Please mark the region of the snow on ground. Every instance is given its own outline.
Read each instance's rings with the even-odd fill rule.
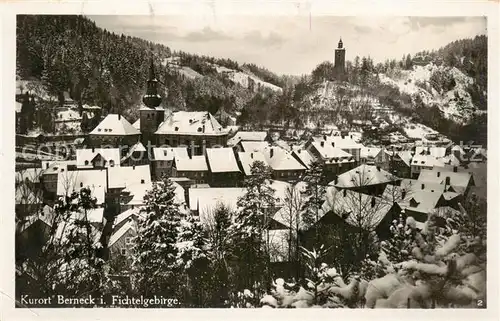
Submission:
[[[203,77],[204,76],[190,68],[185,66],[183,66],[178,69],[178,72],[188,78],[192,79],[199,78]]]
[[[256,89],[259,85],[272,90],[281,92],[283,90],[279,87],[273,84],[266,82],[251,74],[235,70],[222,66],[216,64],[212,64],[213,67],[215,67],[218,73],[225,73],[228,75],[229,79],[236,83],[237,83],[246,88],[250,87],[249,86],[249,78],[255,82],[255,87]]]
[[[406,135],[410,138],[417,139],[421,139],[427,135],[430,134],[438,134],[438,132],[429,127],[426,126],[422,124],[408,122],[410,123],[405,123],[403,129]]]
[[[425,66],[414,66],[413,70],[407,71],[403,70],[397,75],[390,77],[384,74],[379,74],[379,78],[381,82],[398,88],[400,92],[408,94],[414,97],[418,95],[426,105],[436,104],[443,113],[445,117],[459,123],[467,123],[477,109],[473,104],[470,95],[466,90],[467,86],[473,83],[473,79],[454,67],[452,68],[434,65],[432,63]],[[449,75],[454,79],[456,84],[453,89],[440,93],[433,88],[430,82],[431,76],[436,72],[443,72]],[[427,88],[428,90],[419,87],[417,83]]]

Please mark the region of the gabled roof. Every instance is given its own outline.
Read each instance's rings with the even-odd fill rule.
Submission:
[[[441,158],[445,157],[446,153],[446,148],[444,147],[429,147],[417,146],[415,151],[415,155],[427,155],[427,154],[437,158]]]
[[[393,175],[381,168],[376,166],[363,164],[342,174],[338,176],[338,180],[335,186],[343,188],[348,188],[381,184],[397,181],[399,178]],[[334,182],[332,182],[328,185],[334,185]]]
[[[364,159],[371,158],[376,158],[382,150],[381,148],[373,147],[362,147],[360,151],[360,158]]]
[[[396,201],[402,209],[407,209],[418,212],[428,214],[430,211],[439,206],[440,201],[443,197],[443,190],[425,189],[417,189],[407,190],[400,186],[387,185],[382,197],[383,198],[388,201]],[[402,195],[402,190],[406,191]]]
[[[469,186],[469,182],[473,184],[473,177],[470,173],[464,172],[460,172],[444,171],[441,169],[435,169],[431,170],[423,169],[420,173],[418,180],[424,182],[432,182],[438,184],[446,184],[446,177],[449,177],[449,185],[455,187],[459,187],[464,189]]]
[[[96,127],[90,133],[90,135],[111,135],[116,136],[139,135],[140,131],[129,123],[123,116],[116,114],[108,114]]]
[[[86,216],[84,211],[76,212],[74,212],[70,217],[74,220],[83,220],[87,219],[89,223],[96,223],[103,224],[105,220],[104,217],[104,208],[94,208],[87,210],[86,214]]]
[[[108,246],[109,247],[113,246],[116,242],[122,238],[127,232],[132,231],[135,233],[137,230],[137,225],[135,221],[129,221],[123,225],[117,230],[112,232],[112,233],[109,239]]]
[[[143,144],[139,141],[131,147],[128,152],[121,160],[122,162],[129,158],[130,157],[135,153],[141,153],[142,157],[147,153],[147,151]],[[148,156],[147,154],[146,157]]]
[[[201,155],[202,156],[195,156],[184,158],[186,157],[177,157],[177,155],[174,159],[174,164],[178,172],[179,171],[208,171],[208,168],[205,156]]]
[[[161,124],[155,134],[177,134],[182,135],[186,134],[193,135],[226,135],[227,133],[213,116],[208,112],[193,112],[179,111],[173,113]]]
[[[244,174],[248,176],[249,175],[251,175],[251,167],[255,161],[259,161],[263,162],[266,166],[268,166],[267,162],[264,156],[261,152],[238,152],[238,157],[242,166]]]
[[[159,161],[159,160],[164,161],[170,161],[174,159],[174,157],[185,158],[189,158],[187,148],[183,147],[170,148],[164,147],[155,147],[157,148],[153,148],[154,160]]]
[[[412,157],[411,165],[416,166],[436,166],[441,167],[445,165],[444,162],[443,158],[438,158],[434,156],[430,155],[426,155],[416,154]]]
[[[241,144],[243,151],[247,152],[260,151],[264,150],[265,148],[269,146],[269,143],[265,141],[254,142],[246,141],[242,141]]]
[[[234,153],[233,148],[207,148],[206,151],[207,159],[210,170],[212,173],[233,172],[240,172]]]
[[[210,223],[213,219],[213,211],[220,202],[232,210],[237,210],[237,203],[238,199],[246,194],[246,188],[189,188],[189,207],[191,211],[199,211],[200,221],[205,224]]]
[[[400,158],[409,168],[411,166],[412,156],[411,151],[400,151],[395,154]]]
[[[348,149],[359,149],[363,147],[363,145],[355,141],[354,137],[354,135],[352,139],[351,136],[339,136],[341,135],[329,136],[325,135],[325,136],[314,137],[311,139],[315,142],[319,142],[324,141],[326,146],[327,145],[331,145],[333,143],[335,148]]]
[[[331,144],[327,144],[327,143],[323,141],[321,142],[312,142],[311,146],[317,151],[323,160],[330,159],[346,159],[354,157],[350,154],[341,149],[342,148],[335,147]],[[323,146],[321,145],[323,142]]]
[[[19,184],[16,184],[15,191],[15,198],[16,204],[26,204],[30,205],[41,204],[43,203],[42,198],[42,194],[41,190],[38,190],[31,187],[24,182],[20,182]]]
[[[78,168],[93,168],[92,162],[99,154],[106,162],[105,167],[111,166],[111,161],[113,161],[113,166],[120,166],[120,150],[117,148],[96,148],[92,149],[76,149],[76,164]]]
[[[138,130],[140,130],[140,118],[139,118],[131,125]]]
[[[54,214],[55,214],[54,210],[48,205],[45,205],[40,212],[27,216],[25,222],[22,226],[21,225],[20,232],[22,232],[38,221],[41,221],[47,225],[47,226],[52,227],[55,218],[56,218]]]
[[[227,143],[229,146],[233,146],[237,144],[241,141],[263,141],[265,140],[267,136],[267,132],[263,131],[254,132],[250,131],[240,131],[236,133],[234,137],[230,138]]]
[[[330,212],[341,217],[344,216],[347,223],[355,227],[360,227],[366,229],[372,229],[377,227],[391,209],[393,205],[393,202],[388,202],[382,198],[377,197],[349,190],[339,190],[334,187],[328,187],[325,195],[326,199],[322,207],[321,216],[324,216],[326,213]]]
[[[55,119],[53,120],[56,122],[67,122],[74,121],[78,122],[82,120],[82,118],[78,112],[78,111],[72,109],[66,108],[66,109],[58,111]]]
[[[106,169],[94,169],[90,170],[81,170],[58,172],[57,189],[57,195],[63,196],[65,195],[69,195],[74,191],[78,191],[82,188],[88,187],[91,191],[91,195],[97,199],[97,204],[103,204],[105,199],[106,184],[107,180]]]
[[[141,212],[141,207],[135,207],[127,210],[121,213],[115,217],[115,219],[113,223],[113,229],[115,229],[115,227],[120,226],[124,221],[129,219],[131,218],[135,219],[140,217],[144,215]]]
[[[125,188],[129,186],[135,184],[150,184],[151,180],[150,165],[138,165],[136,166],[130,166],[112,167],[108,168],[109,188]]]
[[[268,164],[274,170],[305,170],[305,167],[296,159],[291,155],[291,153],[279,147],[273,147],[267,147],[262,150]]]

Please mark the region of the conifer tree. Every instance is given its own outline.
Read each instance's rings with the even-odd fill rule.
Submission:
[[[147,295],[174,295],[176,291],[177,283],[182,281],[178,279],[178,275],[179,268],[177,262],[178,252],[177,242],[181,219],[179,208],[175,198],[175,189],[168,178],[163,178],[162,181],[153,183],[153,187],[145,196],[144,218],[139,221],[139,226],[134,249],[134,266],[137,290],[142,294]]]

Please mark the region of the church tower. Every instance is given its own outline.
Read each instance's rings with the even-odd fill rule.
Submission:
[[[153,137],[159,126],[164,120],[165,114],[165,110],[160,106],[162,99],[158,92],[158,82],[155,73],[153,58],[151,58],[151,63],[148,76],[146,94],[142,97],[143,105],[140,109],[140,130],[142,138],[142,143],[146,145],[149,141],[153,145],[155,142]]]
[[[342,39],[340,39],[338,44],[338,48],[335,49],[334,70],[334,78],[337,80],[342,81],[346,81],[347,79],[347,75],[345,69],[345,49],[343,45]]]

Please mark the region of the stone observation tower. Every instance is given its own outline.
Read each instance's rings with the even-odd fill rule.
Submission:
[[[165,109],[161,107],[162,97],[158,93],[158,82],[155,73],[153,58],[151,58],[151,63],[148,76],[146,94],[142,97],[143,104],[140,109],[140,131],[142,135],[142,140],[143,144],[147,144],[149,140],[154,144],[153,135],[157,130],[160,124],[164,121],[165,115]]]
[[[340,39],[338,45],[339,46],[335,49],[334,70],[334,78],[337,80],[342,81],[346,81],[347,79],[347,75],[345,71],[345,49],[343,45],[342,39]]]

